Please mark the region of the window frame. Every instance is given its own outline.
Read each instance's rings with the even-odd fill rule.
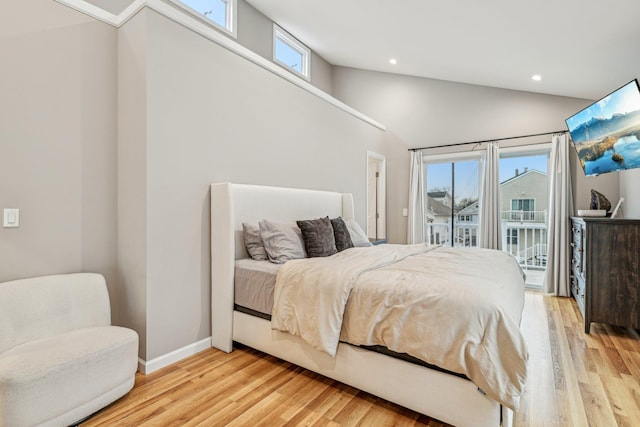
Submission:
[[[225,26],[223,26],[194,9],[187,4],[180,0],[169,0],[174,4],[205,23],[211,25],[216,29],[230,36],[235,39],[237,39],[237,0],[219,0],[227,4],[225,19]]]
[[[514,211],[531,212],[535,212],[536,200],[535,198],[512,198],[511,201],[511,210]],[[523,208],[521,209],[514,209],[514,202],[519,202],[521,203],[517,203]],[[525,201],[527,201],[528,207],[534,209],[524,209]]]
[[[311,57],[311,50],[305,45],[288,32],[274,22],[273,27],[272,54],[273,62],[281,66],[296,75],[308,81],[311,81],[311,71],[310,67]],[[283,61],[279,60],[276,56],[276,44],[279,39],[281,41],[300,54],[302,59],[301,72],[299,72]]]

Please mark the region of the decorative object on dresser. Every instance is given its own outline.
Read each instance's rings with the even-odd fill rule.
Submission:
[[[585,322],[585,333],[589,333],[591,322],[605,323],[625,327],[640,329],[640,219],[581,218],[572,216],[572,238],[571,242],[572,254],[571,291],[579,307]]]
[[[609,200],[601,193],[595,190],[591,189],[591,193],[590,208],[592,210],[603,210],[607,213],[611,208],[611,204]]]

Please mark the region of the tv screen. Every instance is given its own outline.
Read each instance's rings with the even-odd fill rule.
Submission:
[[[640,167],[640,88],[636,79],[625,85],[567,119],[566,123],[585,175],[590,176],[615,171]]]

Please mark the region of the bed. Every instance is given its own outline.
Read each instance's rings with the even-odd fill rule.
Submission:
[[[255,223],[266,218],[284,220],[295,220],[328,216],[332,218],[340,216],[346,220],[355,218],[352,195],[331,192],[227,183],[217,183],[211,185],[211,239],[212,273],[211,303],[212,313],[212,346],[226,352],[232,352],[234,341],[259,350],[442,421],[458,426],[510,426],[513,422],[513,411],[490,397],[466,377],[415,363],[355,345],[340,343],[335,349],[335,356],[316,349],[300,337],[272,329],[272,323],[264,316],[257,316],[243,310],[234,309],[234,293],[236,261],[248,258],[243,239],[242,222]]]

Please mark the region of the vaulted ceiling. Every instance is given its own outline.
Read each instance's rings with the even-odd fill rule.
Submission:
[[[600,98],[640,75],[640,1],[634,0],[549,0],[527,1],[501,0],[458,0],[454,1],[408,0],[394,1],[370,0],[247,0],[250,4],[293,34],[332,64],[504,88],[592,99]],[[535,74],[542,76],[540,81],[531,80]],[[391,58],[398,60],[396,66],[389,63]]]
[[[251,5],[284,28],[332,64],[337,65],[495,87],[590,99],[598,99],[640,75],[640,0],[542,0],[534,1],[500,0],[466,0],[446,1],[420,0],[245,0]],[[133,0],[86,0],[117,15]],[[398,62],[394,66],[388,62],[392,57]],[[532,75],[539,75],[542,80],[534,81]]]

